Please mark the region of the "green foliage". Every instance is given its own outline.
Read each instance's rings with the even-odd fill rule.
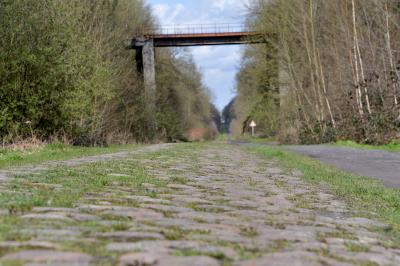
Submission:
[[[215,105],[211,104],[210,108],[211,110],[211,117],[213,122],[217,128],[219,133],[223,131],[222,117],[220,112]]]
[[[159,50],[157,54],[157,106],[157,124],[160,136],[168,140],[181,139],[189,129],[196,128],[212,128],[213,124],[213,116],[212,118],[210,99],[208,89],[203,85],[201,73],[193,62],[192,56],[185,50],[178,54],[172,50]]]
[[[30,135],[33,128],[46,132],[56,131],[62,128],[65,124],[67,114],[63,113],[62,104],[72,84],[72,80],[68,73],[65,65],[66,59],[63,51],[71,46],[68,26],[60,22],[54,12],[56,8],[53,1],[46,0],[30,1],[17,0],[15,1],[2,1],[0,8],[1,19],[0,24],[0,31],[2,35],[0,39],[0,127],[0,135],[7,137],[18,135]],[[43,18],[47,18],[44,24]]]
[[[398,139],[396,142],[396,140],[386,145],[372,145],[360,144],[353,141],[338,141],[334,144],[336,145],[350,147],[354,148],[369,149],[377,149],[389,151],[394,152],[399,152],[400,150],[400,142]]]
[[[257,124],[257,134],[264,136],[275,136],[279,128],[279,93],[277,51],[271,42],[273,38],[269,38],[264,45],[256,45],[247,47],[244,53],[242,66],[237,76],[237,88],[238,95],[233,104],[235,110],[228,110],[233,108],[228,105],[225,111],[231,113],[226,120],[231,120],[231,129],[236,136],[240,135],[250,131],[249,123],[254,119]]]
[[[142,0],[104,0],[100,1],[84,0],[0,0],[0,142],[7,143],[23,138],[37,136],[43,140],[56,136],[68,137],[74,144],[85,145],[101,145],[107,142],[151,141],[155,138],[172,139],[183,134],[190,127],[200,124],[207,127],[211,117],[209,110],[209,98],[201,80],[201,76],[189,57],[179,56],[168,50],[160,51],[158,84],[159,86],[157,123],[159,126],[156,133],[149,125],[149,114],[145,111],[148,104],[143,91],[142,77],[136,73],[135,62],[135,51],[126,49],[123,41],[132,37],[133,33],[144,27],[151,27],[155,24],[149,8]]]
[[[4,148],[0,148],[0,169],[15,166],[19,166],[29,164],[39,163],[47,161],[64,160],[68,159],[94,155],[129,150],[134,148],[136,146],[130,145],[113,145],[106,147],[76,147],[68,145],[60,144],[51,144],[43,146],[33,148],[15,149],[15,150]]]
[[[230,133],[230,127],[232,123],[236,118],[234,107],[236,99],[235,97],[226,107],[225,106],[222,112],[223,122],[223,130],[221,130],[225,133]]]
[[[15,178],[9,185],[11,189],[0,193],[0,204],[12,212],[26,211],[33,207],[41,207],[45,206],[52,207],[70,207],[88,192],[96,193],[107,190],[108,187],[114,184],[135,189],[137,194],[142,195],[147,195],[148,190],[141,185],[145,183],[163,187],[167,183],[152,176],[146,171],[144,167],[136,163],[124,161],[111,161],[91,164],[72,169],[63,167],[59,167],[37,175],[26,175]],[[58,190],[51,185],[62,185],[62,189]],[[113,175],[116,173],[120,174],[120,176]]]
[[[270,1],[256,0],[251,2],[248,23],[250,29],[262,33],[260,38],[267,43],[248,48],[244,53],[242,67],[238,76],[238,95],[235,107],[238,119],[232,124],[237,135],[245,131],[249,121],[256,118],[261,121],[259,130],[267,136],[277,132],[282,142],[313,143],[330,142],[340,139],[348,139],[367,144],[387,144],[392,140],[398,138],[400,130],[399,102],[400,74],[400,53],[395,49],[400,45],[399,24],[400,13],[397,1],[347,0],[274,0]],[[276,106],[271,105],[276,100]]]

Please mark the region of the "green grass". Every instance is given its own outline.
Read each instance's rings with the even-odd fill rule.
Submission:
[[[185,249],[181,250],[178,250],[174,252],[173,253],[174,256],[187,257],[204,256],[208,256],[220,261],[221,265],[224,266],[228,266],[232,265],[232,260],[231,258],[227,258],[225,254],[221,252],[216,251],[212,252],[206,252],[206,253],[198,251],[194,249]]]
[[[143,183],[152,184],[159,186],[165,186],[166,182],[155,178],[148,174],[142,166],[135,162],[119,161],[101,162],[90,164],[75,168],[58,167],[57,169],[51,170],[44,173],[34,175],[30,174],[16,177],[9,185],[9,189],[5,191],[0,192],[0,206],[7,208],[11,213],[29,210],[33,207],[70,207],[87,193],[102,193],[111,186],[115,186],[126,187],[132,189],[138,194],[147,195],[147,189],[141,186]],[[127,202],[130,206],[135,204]],[[118,200],[118,194],[114,200]],[[108,200],[113,201],[113,197]],[[113,175],[117,172],[118,176]]]
[[[31,221],[35,224],[29,224],[29,220],[20,219],[19,215],[29,212],[34,207],[63,207],[72,208],[79,204],[96,204],[96,199],[88,199],[88,197],[99,197],[112,204],[122,206],[137,207],[138,203],[132,200],[124,201],[124,196],[135,195],[140,195],[157,198],[157,192],[150,188],[165,189],[169,183],[180,184],[185,183],[186,179],[176,176],[170,180],[160,179],[153,175],[149,169],[163,169],[169,165],[173,165],[182,158],[191,161],[195,161],[196,154],[201,148],[203,144],[184,144],[168,149],[140,154],[128,158],[87,164],[75,167],[60,166],[40,173],[19,175],[9,181],[0,192],[0,210],[7,210],[11,215],[0,216],[0,240],[21,240],[25,237],[20,233],[21,229],[33,226],[44,226],[49,229],[55,225],[45,225],[40,221]],[[120,219],[110,230],[123,230],[130,226],[124,219]],[[102,217],[102,218],[116,221],[117,217]],[[103,230],[91,225],[92,229],[96,231]],[[111,189],[115,193],[109,193]],[[141,161],[146,161],[145,165]]]
[[[186,185],[188,183],[188,179],[186,177],[180,176],[172,176],[171,178],[170,176],[170,181],[177,184]]]
[[[384,187],[381,182],[373,179],[343,172],[333,167],[328,166],[310,158],[287,151],[279,147],[259,146],[257,147],[249,147],[248,149],[255,152],[262,157],[267,158],[275,158],[285,167],[289,170],[297,169],[301,171],[305,180],[314,183],[324,183],[329,185],[334,193],[345,201],[350,206],[358,210],[362,210],[377,214],[373,217],[392,225],[392,232],[400,233],[400,191]]]
[[[348,251],[353,252],[369,252],[370,250],[368,246],[362,244],[358,244],[350,242],[346,243],[345,244],[345,245]]]
[[[353,240],[357,240],[357,237],[353,234],[341,228],[336,228],[336,230],[334,231],[323,233],[318,233],[317,235],[317,239],[321,242],[322,242],[326,243],[326,239],[331,238],[335,238]]]
[[[273,142],[277,141],[277,137],[253,137],[249,135],[244,135],[242,136],[233,138],[235,139],[233,140],[240,141],[245,141],[253,143],[266,143]]]
[[[50,144],[39,148],[33,149],[13,150],[5,148],[0,148],[0,169],[16,166],[20,166],[28,164],[34,164],[52,160],[63,160],[75,158],[100,154],[109,153],[120,151],[129,150],[138,146],[134,145],[114,145],[107,147],[77,147],[68,145],[60,144]]]
[[[216,140],[216,141],[220,142],[224,142],[229,140],[229,135],[227,134],[219,134]]]
[[[332,145],[339,146],[341,146],[354,148],[363,149],[376,149],[388,151],[393,152],[400,152],[400,140],[396,140],[398,141],[394,141],[389,144],[385,145],[375,145],[377,146],[364,144],[359,144],[353,141],[339,141]]]

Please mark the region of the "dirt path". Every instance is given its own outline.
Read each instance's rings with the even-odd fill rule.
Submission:
[[[274,162],[262,160],[236,146],[210,145],[190,153],[178,153],[173,157],[155,149],[151,158],[129,155],[121,159],[142,165],[158,179],[168,182],[166,186],[143,184],[153,196],[138,196],[133,188],[110,183],[105,191],[88,193],[76,202],[74,208],[36,208],[17,216],[27,222],[23,225],[24,238],[0,242],[1,261],[29,263],[33,265],[145,265],[177,266],[184,265],[200,266],[235,265],[239,266],[284,265],[400,265],[400,250],[388,247],[386,238],[373,231],[378,228],[384,229],[386,225],[355,216],[344,203],[332,196],[328,190],[306,184],[295,173],[287,174]],[[178,144],[168,150],[180,149]]]
[[[312,145],[310,146],[288,146],[288,149],[292,150],[319,160],[326,163],[332,164],[340,169],[361,175],[381,179],[387,187],[400,188],[400,153],[394,153],[377,150],[357,149],[345,147],[334,147],[322,145]]]

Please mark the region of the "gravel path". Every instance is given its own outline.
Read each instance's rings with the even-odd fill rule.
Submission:
[[[377,150],[357,149],[345,147],[336,147],[320,145],[312,145],[310,146],[288,146],[287,148],[293,151],[306,155],[337,167],[340,169],[361,175],[381,179],[387,187],[396,188],[400,188],[400,153],[394,153]]]
[[[110,183],[106,192],[93,192],[78,200],[73,208],[35,208],[26,213],[16,215],[29,223],[25,224],[23,239],[0,242],[1,262],[22,262],[28,265],[74,265],[175,266],[186,265],[199,266],[318,265],[400,265],[400,250],[385,245],[388,240],[373,230],[377,228],[386,229],[386,225],[356,216],[344,203],[333,196],[328,189],[309,185],[301,180],[298,173],[286,173],[275,162],[263,160],[235,146],[212,145],[197,152],[195,157],[180,155],[171,162],[160,151],[151,159],[126,154],[129,161],[146,165],[146,169],[159,179],[170,181],[166,187],[142,184],[157,195],[153,197],[135,195],[135,190]],[[100,230],[93,226],[94,221],[114,230]],[[129,205],[130,200],[135,200],[135,204]],[[176,145],[170,149],[180,148]]]

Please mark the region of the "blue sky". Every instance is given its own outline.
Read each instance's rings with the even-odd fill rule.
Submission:
[[[187,24],[231,23],[239,23],[244,21],[246,12],[246,4],[249,0],[147,0],[147,3],[151,5],[154,14],[162,25]],[[234,96],[235,76],[237,72],[241,56],[241,46],[203,46],[190,48],[194,57],[195,62],[203,73],[203,78],[205,83],[212,93],[213,101],[221,111]]]

